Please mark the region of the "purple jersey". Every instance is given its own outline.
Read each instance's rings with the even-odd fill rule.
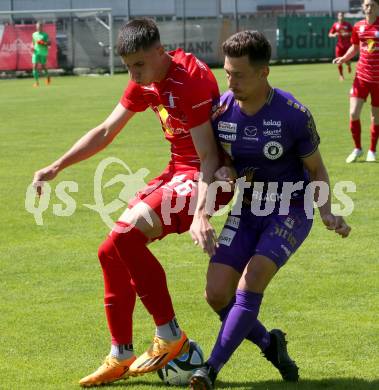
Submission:
[[[243,176],[248,172],[253,175],[253,181],[266,183],[273,182],[279,182],[278,193],[283,182],[290,182],[294,183],[304,181],[304,188],[308,182],[308,176],[301,159],[310,155],[316,151],[320,141],[311,113],[289,93],[275,88],[271,90],[264,106],[255,115],[249,116],[242,112],[232,92],[227,92],[222,95],[212,117],[212,123],[216,136],[226,153],[232,158],[234,166],[239,176]],[[300,197],[304,191],[294,192],[293,197]]]

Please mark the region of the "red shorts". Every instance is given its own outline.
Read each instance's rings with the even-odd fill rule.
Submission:
[[[370,94],[371,98],[371,105],[375,107],[379,107],[379,83],[370,83],[362,80],[356,77],[355,78],[350,93],[350,97],[354,97],[359,98],[366,100],[369,94]]]
[[[197,189],[198,185],[199,169],[198,165],[187,165],[170,163],[162,173],[161,175],[151,180],[146,187],[137,193],[135,198],[130,201],[128,207],[131,208],[142,201],[151,207],[161,219],[163,230],[162,235],[157,239],[161,239],[165,236],[172,233],[182,233],[190,229],[197,201]],[[228,203],[233,196],[233,192],[223,192],[218,189],[216,199],[215,210]]]
[[[335,51],[335,56],[337,57],[341,57],[346,53],[350,46],[342,47],[344,46],[336,46]]]

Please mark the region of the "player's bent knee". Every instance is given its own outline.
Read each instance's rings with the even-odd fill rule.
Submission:
[[[359,120],[360,118],[360,112],[353,111],[351,112],[350,113],[350,120],[352,121]]]
[[[251,291],[258,293],[263,293],[266,288],[270,282],[277,272],[278,268],[274,261],[264,256],[256,255],[251,259],[246,267],[242,276],[240,280],[238,288]]]
[[[212,308],[213,310],[218,311],[225,307],[230,303],[231,297],[223,291],[214,289],[207,287],[204,293],[205,298],[207,302]]]
[[[102,267],[104,269],[112,258],[111,253],[113,249],[113,244],[112,240],[109,236],[107,239],[102,242],[98,249],[98,257]]]

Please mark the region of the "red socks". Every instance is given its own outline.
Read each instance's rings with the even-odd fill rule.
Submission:
[[[167,323],[175,317],[174,310],[167,286],[165,273],[159,262],[146,246],[148,240],[143,233],[123,222],[117,222],[117,228],[126,228],[126,233],[119,233],[113,230],[107,239],[101,246],[99,250],[99,258],[103,269],[105,289],[105,306],[109,328],[112,335],[112,343],[117,344],[127,344],[132,342],[132,316],[137,293],[146,308],[153,317],[156,325],[159,326]]]
[[[136,298],[136,293],[133,287],[129,272],[124,262],[120,259],[111,239],[107,238],[99,248],[98,255],[102,267],[104,279],[104,304],[108,325],[112,338],[112,344],[132,344],[132,312],[133,314]]]
[[[361,144],[361,125],[360,120],[350,120],[350,128],[354,142],[355,146],[355,148],[360,149],[362,149]]]
[[[360,120],[350,120],[350,128],[354,142],[355,146],[355,148],[360,149],[362,149],[361,142],[361,125]],[[371,124],[371,137],[370,150],[374,152],[376,151],[376,148],[379,136],[379,125],[377,125]]]

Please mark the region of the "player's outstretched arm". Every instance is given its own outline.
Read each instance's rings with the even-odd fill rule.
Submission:
[[[359,45],[354,45],[353,43],[347,51],[344,56],[333,59],[333,64],[343,64],[350,61],[359,51]]]
[[[333,230],[342,237],[344,238],[348,236],[351,230],[350,226],[344,221],[343,217],[339,216],[335,216],[331,211],[331,195],[329,190],[327,196],[327,201],[323,205],[319,207],[320,216],[324,224],[328,230]],[[317,181],[324,182],[328,185],[328,189],[330,189],[330,183],[328,174],[320,153],[317,149],[313,154],[303,159],[304,166],[308,170],[310,177],[311,181]],[[317,201],[319,194],[317,191],[315,194],[315,201]]]
[[[193,241],[203,249],[207,253],[211,256],[215,253],[215,248],[217,244],[217,240],[216,233],[209,221],[209,216],[206,209],[206,197],[209,184],[214,181],[214,175],[219,165],[218,151],[216,143],[210,121],[207,121],[201,125],[191,129],[191,134],[194,145],[201,162],[201,173],[199,183],[197,204],[193,220],[190,229],[190,233]]]
[[[42,193],[43,182],[51,180],[55,178],[59,172],[69,166],[89,158],[105,148],[116,136],[122,129],[134,114],[134,112],[127,110],[120,104],[118,104],[106,120],[98,126],[88,132],[81,138],[62,156],[57,160],[48,166],[34,173],[33,183],[39,195]]]

